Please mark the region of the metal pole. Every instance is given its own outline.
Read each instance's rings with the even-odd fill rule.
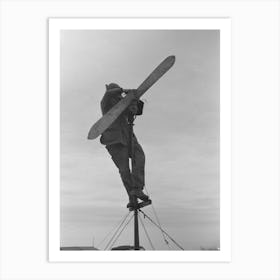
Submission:
[[[138,200],[136,196],[133,197],[134,211],[134,250],[140,250],[139,239],[139,235],[138,216],[138,211],[137,207],[138,203]],[[133,170],[134,164],[134,154],[133,135],[134,115],[129,113],[128,120],[130,130],[129,137],[130,144],[131,162],[131,175]],[[132,182],[132,187],[135,188],[134,180],[133,175],[131,176]]]
[[[138,219],[138,209],[135,209],[134,212],[134,250],[140,250],[139,243],[139,234]]]

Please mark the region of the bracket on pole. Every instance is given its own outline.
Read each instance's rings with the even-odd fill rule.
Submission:
[[[138,203],[137,203],[136,207],[131,207],[130,206],[129,211],[133,211],[134,210],[139,209],[152,204],[152,200],[149,199],[149,200]]]

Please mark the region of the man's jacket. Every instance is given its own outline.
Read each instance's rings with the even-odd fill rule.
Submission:
[[[128,111],[129,110],[125,110],[112,124],[111,126],[102,133],[100,140],[101,144],[106,145],[110,145],[120,143],[124,145],[129,145],[129,128],[127,119]],[[108,111],[123,98],[121,95],[121,89],[119,94],[115,92],[106,91],[106,92],[101,101],[101,109],[103,116]],[[142,114],[143,106],[143,102],[139,100],[138,103],[138,114]],[[133,136],[137,142],[135,135]]]

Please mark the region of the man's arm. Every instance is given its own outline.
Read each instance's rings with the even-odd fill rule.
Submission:
[[[128,94],[132,94],[136,95],[137,94],[137,90],[133,89],[134,90],[125,90],[121,88],[117,88],[117,89],[108,90],[105,94],[101,103],[102,104],[102,108],[103,114],[104,114],[108,111],[122,99],[125,97],[121,95],[123,94],[122,93]],[[127,109],[122,113],[125,114],[132,113],[135,115],[142,115],[144,103],[140,100],[137,99],[139,98],[135,98],[131,103]]]
[[[143,110],[143,102],[139,100],[133,100],[131,104],[129,105],[128,110],[130,112],[134,114],[132,115],[141,115]]]

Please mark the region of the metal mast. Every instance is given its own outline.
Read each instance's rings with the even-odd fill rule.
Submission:
[[[138,215],[138,200],[136,196],[134,194],[133,198],[134,218],[134,250],[140,250],[139,239],[139,234]],[[134,169],[134,165],[135,163],[134,152],[133,133],[133,129],[135,116],[131,113],[128,115],[129,133],[130,155],[131,161],[131,173]],[[131,176],[132,183],[132,187],[135,188],[135,184],[133,176]]]

